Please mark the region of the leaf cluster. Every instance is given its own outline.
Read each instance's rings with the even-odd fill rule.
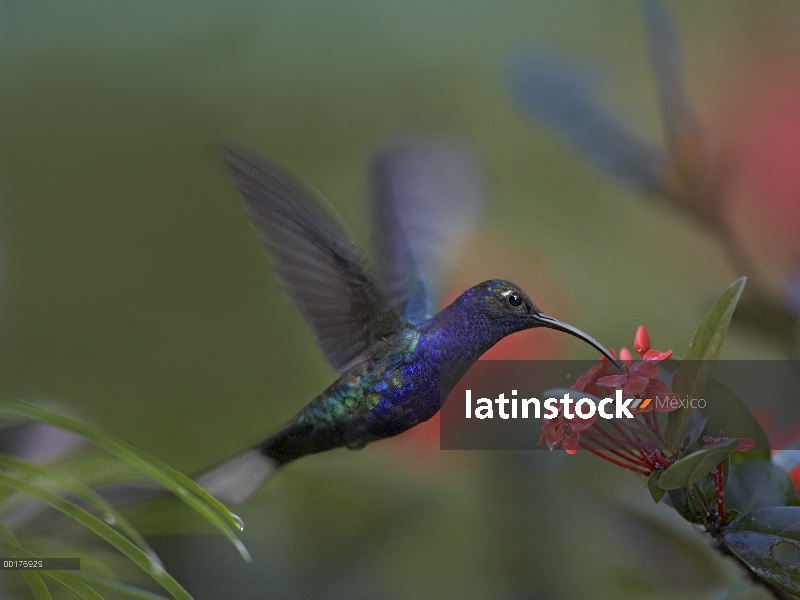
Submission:
[[[100,494],[80,480],[64,474],[63,470],[44,466],[0,452],[0,555],[5,557],[35,559],[41,557],[20,544],[19,535],[32,527],[32,522],[42,511],[32,510],[33,518],[20,519],[18,515],[37,501],[47,508],[61,513],[118,552],[175,599],[190,600],[191,596],[164,568],[159,558],[143,537],[124,515]],[[241,520],[191,479],[141,451],[92,427],[31,404],[8,397],[0,397],[0,419],[8,421],[25,419],[59,428],[78,435],[107,453],[107,459],[131,469],[174,494],[233,543],[244,560],[249,561],[251,557],[237,535],[243,528]],[[98,589],[109,590],[118,595],[142,599],[164,598],[145,590],[83,569],[78,571],[43,571],[25,570],[19,571],[37,600],[50,600],[52,595],[48,584],[61,588],[76,598],[90,600],[103,598]],[[61,552],[74,557],[74,551],[62,547]]]

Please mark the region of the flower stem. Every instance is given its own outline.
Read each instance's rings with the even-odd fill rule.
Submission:
[[[608,456],[593,448],[581,440],[580,445],[585,448],[590,452],[603,459],[611,463],[616,465],[627,469],[645,476],[649,476],[650,472],[637,468],[633,466],[627,465]]]
[[[721,521],[724,525],[726,518],[724,504],[724,495],[723,462],[722,462],[714,469],[713,474],[715,486],[718,512]]]

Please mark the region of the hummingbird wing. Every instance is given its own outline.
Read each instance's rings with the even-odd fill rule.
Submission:
[[[401,325],[399,317],[386,301],[378,286],[368,274],[362,254],[326,202],[307,186],[288,174],[241,149],[226,147],[224,157],[229,173],[256,234],[263,246],[285,294],[309,323],[324,357],[335,370],[343,372],[364,358],[365,352],[373,343],[398,331]]]
[[[408,320],[415,322],[428,318],[437,310],[446,249],[477,224],[485,206],[486,188],[482,165],[476,154],[467,146],[414,137],[402,137],[387,144],[375,153],[371,166],[375,243],[382,268],[382,283],[391,306]]]

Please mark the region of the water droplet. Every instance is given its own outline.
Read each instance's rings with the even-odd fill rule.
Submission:
[[[104,514],[104,519],[106,523],[112,526],[115,526],[117,522],[115,517],[111,514],[109,513]]]
[[[237,515],[231,512],[230,514],[231,516],[236,522],[241,532],[244,530],[244,523],[242,519]]]

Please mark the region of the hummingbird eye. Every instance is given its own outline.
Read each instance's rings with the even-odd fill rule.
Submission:
[[[510,306],[515,307],[519,307],[523,301],[521,295],[515,292],[513,292],[507,296],[507,300]]]

